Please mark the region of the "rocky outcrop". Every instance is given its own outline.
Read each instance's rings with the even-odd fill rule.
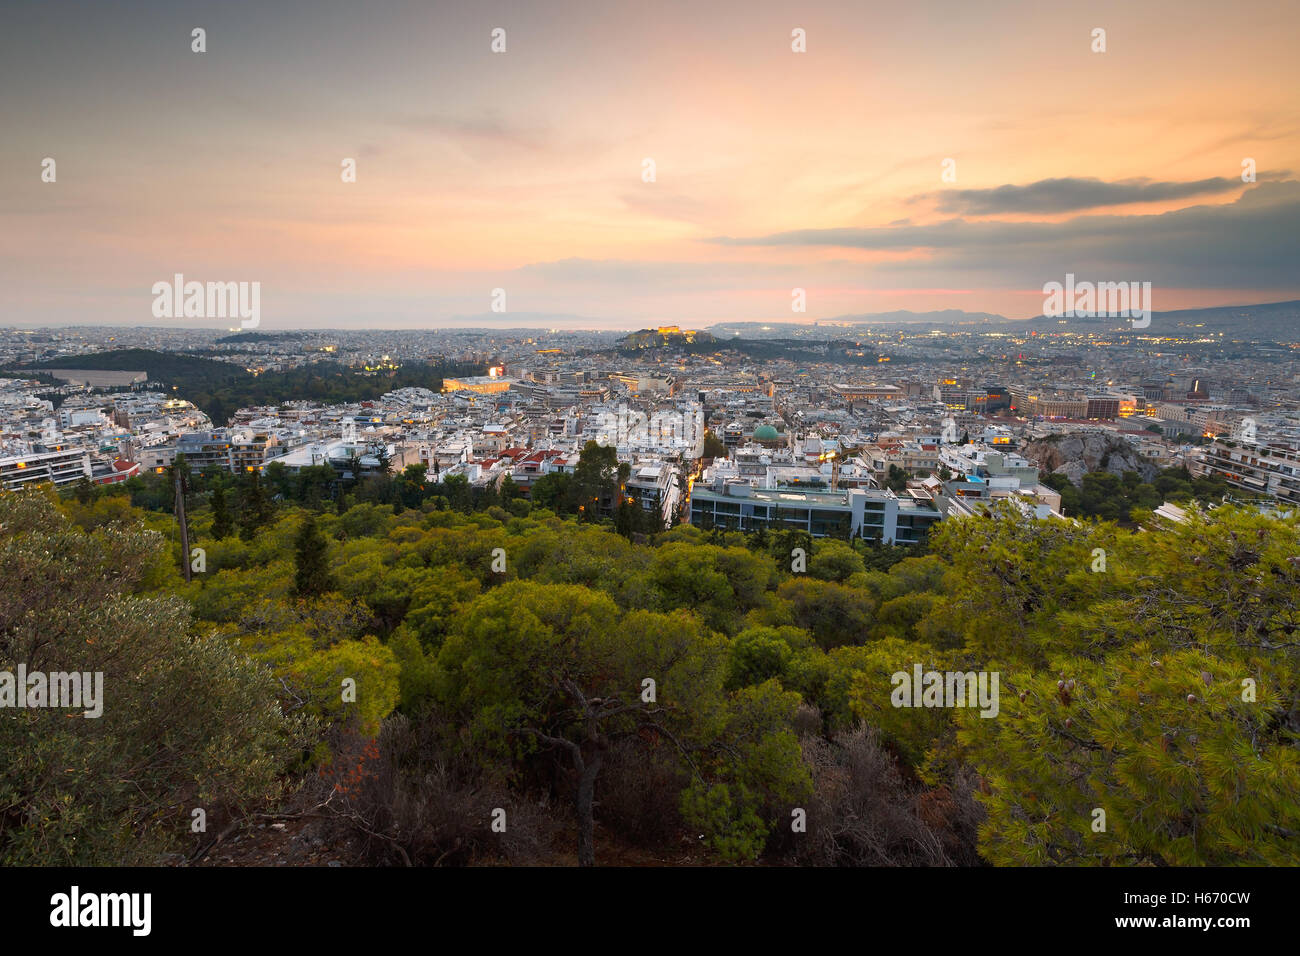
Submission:
[[[1022,450],[1025,457],[1037,461],[1041,473],[1053,472],[1066,475],[1074,485],[1079,486],[1085,473],[1097,471],[1106,471],[1120,476],[1127,471],[1136,471],[1144,482],[1154,477],[1158,471],[1157,467],[1139,456],[1136,450],[1124,439],[1102,432],[1078,432],[1049,438],[1028,443]]]

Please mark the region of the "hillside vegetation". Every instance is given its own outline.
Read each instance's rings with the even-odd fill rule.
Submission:
[[[65,368],[147,372],[149,381],[173,387],[178,397],[186,399],[208,414],[217,426],[226,425],[229,415],[239,408],[298,400],[334,404],[373,400],[390,391],[406,387],[421,387],[440,392],[444,377],[485,374],[486,367],[470,363],[440,362],[408,365],[380,372],[366,372],[326,361],[312,363],[285,371],[268,371],[255,375],[240,366],[211,359],[140,349],[123,349],[93,354],[52,359],[30,367],[31,371]]]
[[[1105,523],[1030,522],[1012,514],[943,522],[919,558],[783,533],[757,539],[684,527],[653,535],[616,533],[610,523],[562,518],[518,499],[455,507],[440,493],[412,507],[342,497],[331,511],[221,487],[220,522],[206,490],[192,496],[192,543],[204,549],[204,570],[184,585],[170,517],[137,509],[126,496],[84,494],[56,503],[35,492],[0,496],[0,667],[36,652],[67,667],[107,669],[110,707],[101,720],[6,716],[0,750],[24,755],[0,768],[0,860],[111,863],[203,845],[188,825],[193,805],[234,820],[259,808],[308,809],[358,839],[362,862],[416,865],[601,859],[607,847],[641,847],[658,859],[782,863],[951,865],[1292,864],[1300,863],[1300,690],[1297,650],[1300,537],[1296,524],[1225,507],[1180,526],[1133,533]],[[921,670],[998,673],[996,716],[968,707],[897,707],[893,675]]]

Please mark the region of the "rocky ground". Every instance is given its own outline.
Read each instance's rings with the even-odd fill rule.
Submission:
[[[1095,471],[1106,471],[1120,476],[1127,471],[1136,471],[1145,482],[1155,476],[1159,469],[1141,456],[1128,442],[1115,436],[1097,432],[1083,432],[1027,443],[1021,453],[1029,459],[1038,461],[1041,472],[1064,474],[1076,486],[1080,486],[1084,474]]]

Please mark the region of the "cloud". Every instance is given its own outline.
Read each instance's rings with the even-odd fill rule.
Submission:
[[[756,237],[715,237],[707,241],[733,247],[816,247],[882,251],[917,251],[928,253],[889,266],[902,272],[958,270],[983,272],[1035,285],[1045,281],[1038,276],[1058,276],[1068,272],[1106,276],[1132,275],[1173,286],[1200,288],[1291,288],[1297,284],[1295,264],[1300,260],[1300,182],[1259,183],[1230,204],[1195,206],[1156,215],[1086,215],[1059,222],[968,221],[960,217],[923,225],[797,230]]]
[[[1132,204],[1160,202],[1227,193],[1243,188],[1240,178],[1217,177],[1187,182],[1154,181],[1147,179],[1132,179],[1110,182],[1095,178],[1066,177],[1046,179],[1025,185],[1008,184],[989,189],[954,189],[922,194],[911,201],[933,200],[938,210],[945,213],[968,215],[1031,214],[1052,214]]]
[[[762,271],[762,267],[747,263],[606,259],[571,258],[520,266],[520,272],[550,281],[569,283],[605,285],[614,288],[661,288],[668,285],[678,288],[717,288],[751,281]]]
[[[470,116],[459,116],[437,113],[398,117],[393,122],[399,126],[415,130],[433,133],[450,139],[477,144],[504,145],[532,150],[543,150],[550,144],[550,135],[546,130],[508,121],[492,113]]]

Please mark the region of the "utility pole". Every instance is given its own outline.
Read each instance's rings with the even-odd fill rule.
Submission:
[[[182,551],[182,567],[186,583],[191,583],[191,571],[188,529],[185,512],[185,484],[183,472],[180,468],[174,466],[173,471],[176,517],[180,531]]]

